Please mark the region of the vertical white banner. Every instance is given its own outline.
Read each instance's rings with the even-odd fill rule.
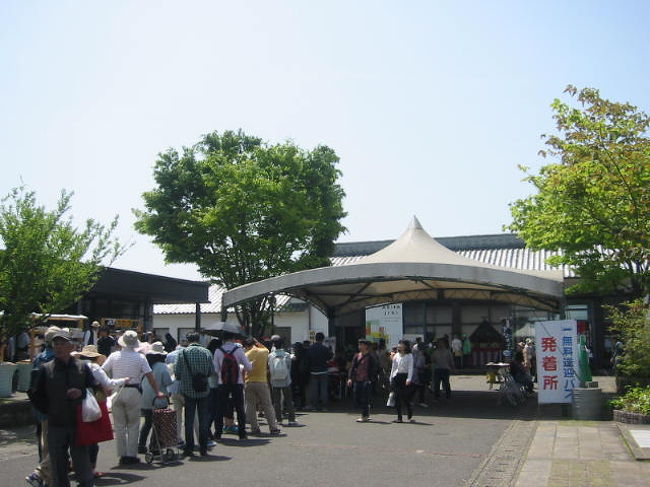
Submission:
[[[402,304],[398,303],[366,309],[366,338],[375,341],[377,341],[382,338],[386,341],[386,345],[388,349],[396,345],[403,335]]]
[[[535,345],[537,365],[538,391],[538,403],[542,404],[557,403],[572,403],[573,389],[579,385],[579,364],[578,355],[579,345],[577,333],[577,320],[562,320],[560,321],[544,321],[535,323]]]

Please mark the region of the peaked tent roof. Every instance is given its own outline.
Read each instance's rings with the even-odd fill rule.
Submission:
[[[223,294],[223,309],[258,296],[271,293],[291,295],[312,303],[330,317],[348,313],[367,307],[396,302],[421,299],[462,299],[489,300],[551,310],[557,309],[559,300],[563,295],[563,277],[561,271],[523,271],[486,264],[460,255],[441,245],[424,230],[415,217],[408,228],[400,238],[384,248],[356,262],[341,266],[320,268],[297,272],[237,287]]]

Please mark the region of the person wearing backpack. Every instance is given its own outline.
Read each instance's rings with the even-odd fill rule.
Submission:
[[[278,423],[282,424],[282,398],[284,401],[284,407],[287,411],[288,415],[288,426],[298,426],[295,417],[295,410],[293,400],[293,395],[291,385],[291,368],[294,357],[289,353],[284,350],[284,341],[280,336],[274,335],[272,338],[272,342],[275,349],[269,354],[268,361],[268,365],[270,374],[271,392],[273,405]]]
[[[223,418],[230,398],[237,414],[239,440],[243,440],[247,438],[245,429],[246,421],[244,402],[244,379],[241,369],[248,371],[252,370],[252,365],[245,355],[241,346],[234,341],[238,334],[228,331],[223,331],[223,345],[216,349],[214,356],[214,366],[217,376],[218,385],[217,390],[217,409],[215,421],[215,439],[220,441],[223,430]]]
[[[276,418],[276,414],[272,402],[268,382],[268,364],[269,350],[262,344],[253,338],[249,338],[244,341],[244,347],[246,351],[246,356],[252,365],[252,369],[246,374],[246,384],[245,388],[246,406],[246,414],[251,426],[251,434],[255,435],[260,433],[260,429],[257,417],[256,406],[259,404],[269,425],[271,435],[278,435],[280,432]]]
[[[199,344],[200,336],[197,332],[187,333],[188,346],[178,354],[175,369],[176,376],[180,381],[180,390],[184,398],[185,408],[185,445],[182,456],[193,457],[194,439],[193,433],[195,416],[198,410],[199,432],[199,448],[201,456],[207,456],[209,421],[209,396],[208,377],[215,371],[210,351]]]

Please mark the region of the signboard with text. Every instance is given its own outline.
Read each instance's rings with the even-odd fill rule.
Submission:
[[[551,321],[537,322],[535,326],[535,345],[537,364],[538,392],[538,403],[542,404],[559,403],[572,403],[573,389],[579,385],[579,362],[578,357],[579,343],[577,333],[577,320],[562,320],[560,321]]]
[[[392,304],[366,309],[366,329],[365,334],[367,339],[377,341],[383,338],[386,342],[387,349],[397,346],[398,341],[402,338],[403,334],[402,309],[402,303]]]

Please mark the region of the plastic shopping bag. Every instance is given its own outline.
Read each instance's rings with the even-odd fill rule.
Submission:
[[[102,412],[97,401],[94,396],[92,389],[86,389],[86,396],[83,400],[81,405],[82,413],[82,421],[87,423],[92,422],[99,420],[102,416]]]
[[[395,407],[395,394],[394,392],[390,392],[388,397],[387,404],[385,404],[389,407]]]

